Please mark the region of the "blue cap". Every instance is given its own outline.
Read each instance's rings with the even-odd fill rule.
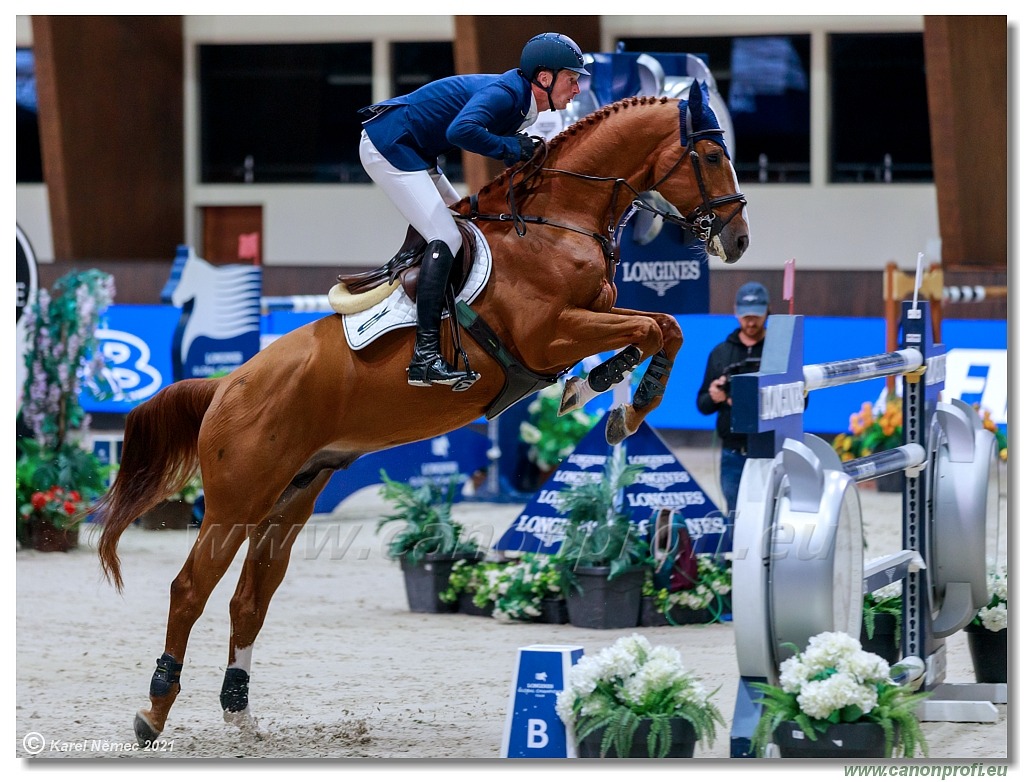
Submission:
[[[768,310],[769,302],[769,295],[767,289],[758,282],[747,282],[739,288],[736,298],[736,317],[742,317],[748,315],[765,316]]]

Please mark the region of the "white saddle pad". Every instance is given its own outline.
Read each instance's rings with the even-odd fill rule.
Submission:
[[[361,349],[382,335],[393,330],[416,325],[416,305],[405,292],[401,285],[389,297],[362,312],[342,316],[345,334],[349,345],[353,350]],[[462,291],[457,294],[456,299],[470,303],[480,294],[489,279],[492,267],[492,256],[488,245],[482,233],[473,223],[467,223],[475,238],[475,253],[472,266],[466,283]]]

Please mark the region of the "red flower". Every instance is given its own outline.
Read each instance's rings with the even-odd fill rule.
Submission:
[[[47,497],[41,492],[34,492],[31,498],[31,504],[35,510],[41,510],[47,504]]]
[[[66,514],[70,516],[75,514],[77,507],[75,503],[70,501],[66,501],[63,505],[63,509]]]
[[[80,502],[82,498],[79,492],[75,490],[71,490],[68,496],[74,502]]]

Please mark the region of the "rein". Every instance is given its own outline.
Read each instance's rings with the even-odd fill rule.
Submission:
[[[648,211],[671,223],[688,230],[701,242],[707,243],[713,236],[717,236],[747,203],[744,194],[739,192],[709,199],[694,141],[704,136],[723,133],[719,127],[689,132],[686,149],[669,169],[650,189],[655,190],[673,174],[688,156],[693,168],[701,199],[700,203],[685,216],[658,208],[645,202],[638,191],[623,178],[583,174],[569,170],[543,167],[548,151],[546,140],[536,137],[543,152],[510,172],[506,202],[509,207],[509,213],[481,214],[478,210],[478,194],[470,195],[470,213],[460,218],[476,221],[513,222],[517,235],[525,236],[528,224],[547,225],[575,232],[596,239],[608,263],[610,278],[618,261],[619,236],[631,218],[640,210]],[[585,181],[614,183],[604,233],[599,233],[534,215],[521,215],[516,198],[516,175],[523,174],[517,185],[523,187],[541,173],[561,174]],[[635,197],[618,224],[614,224],[614,212],[622,187],[627,188]],[[714,209],[735,202],[735,207],[724,220],[714,213]]]

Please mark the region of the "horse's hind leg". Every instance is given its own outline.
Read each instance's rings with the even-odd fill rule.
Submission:
[[[230,602],[231,629],[228,661],[220,697],[225,720],[240,725],[253,724],[248,698],[253,646],[264,622],[271,599],[284,578],[290,559],[291,550],[300,530],[313,512],[315,500],[331,475],[331,470],[325,470],[306,487],[299,489],[293,486],[271,513],[270,519],[259,527],[250,538],[249,547],[236,590]]]
[[[167,716],[180,690],[179,678],[191,629],[201,614],[211,593],[226,571],[247,534],[246,527],[217,519],[214,509],[208,509],[196,541],[181,570],[170,586],[170,604],[164,653],[158,661],[150,686],[150,708],[138,711],[134,724],[136,736],[140,742],[150,742],[156,739],[163,730]]]

